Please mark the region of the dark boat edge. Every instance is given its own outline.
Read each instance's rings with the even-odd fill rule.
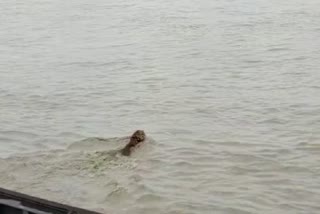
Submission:
[[[63,204],[36,197],[29,195],[10,190],[6,189],[0,187],[0,214],[18,214],[22,213],[33,214],[102,214],[97,212],[84,209]]]

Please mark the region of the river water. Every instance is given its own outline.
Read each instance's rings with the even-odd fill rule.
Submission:
[[[160,0],[122,0],[118,1],[86,0],[2,0],[0,7],[0,186],[104,213],[159,213],[163,214],[220,213],[225,214],[264,213],[298,213],[315,214],[320,212],[320,51],[320,0],[293,0],[287,1],[265,0],[182,0],[178,1]],[[135,129],[144,129],[148,136],[146,143],[130,158],[115,155],[112,151],[123,146]]]

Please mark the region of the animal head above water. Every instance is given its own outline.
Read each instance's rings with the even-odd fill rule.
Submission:
[[[131,137],[131,140],[136,140],[138,144],[140,142],[141,142],[145,140],[146,136],[145,132],[142,130],[139,130],[135,131]]]
[[[133,149],[139,145],[139,144],[145,140],[146,136],[145,132],[142,130],[138,130],[134,132],[130,139],[129,143],[121,150],[121,154],[126,156],[130,156]]]

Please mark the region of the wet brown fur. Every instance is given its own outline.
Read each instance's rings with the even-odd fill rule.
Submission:
[[[125,156],[130,156],[134,148],[136,148],[139,144],[145,140],[146,136],[143,130],[138,130],[134,132],[130,139],[129,143],[122,149],[121,150],[121,154]]]

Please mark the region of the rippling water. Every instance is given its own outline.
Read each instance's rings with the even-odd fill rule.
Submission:
[[[0,180],[1,186],[106,213],[219,213],[227,214],[234,213],[319,213],[320,189],[320,71],[320,0],[294,0],[286,1],[264,0],[189,0],[171,1],[123,0],[119,1],[49,0],[9,1],[0,1],[0,158]],[[144,129],[149,137],[145,146],[130,158],[112,155],[113,151],[126,143],[123,137],[129,135],[136,129]],[[92,137],[105,137],[100,140]]]

